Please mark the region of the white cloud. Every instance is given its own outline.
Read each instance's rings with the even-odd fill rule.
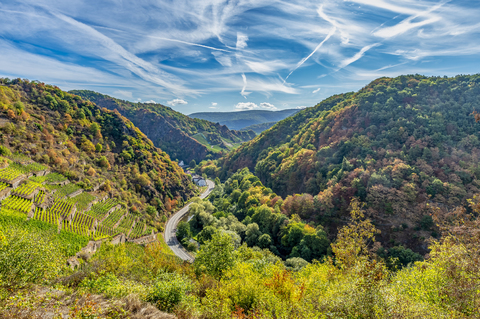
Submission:
[[[313,91],[312,92],[313,94],[318,93],[321,89],[322,88],[318,88]]]
[[[215,102],[210,103],[213,105],[211,106],[217,106],[219,104]]]
[[[307,106],[297,106],[296,109],[303,109],[307,108]]]
[[[247,47],[248,36],[240,32],[237,32],[237,39],[236,46],[237,50],[241,50]]]
[[[182,99],[174,99],[172,100],[167,102],[168,105],[173,106],[180,105],[184,105],[188,104],[188,102]]]
[[[121,95],[127,98],[131,98],[133,97],[133,93],[131,91],[119,90],[118,90],[113,92],[115,94]]]
[[[210,107],[208,108],[210,109],[217,109],[217,107],[212,106]]]
[[[236,109],[245,110],[250,110],[258,108],[258,105],[252,102],[239,102],[235,107]]]
[[[156,101],[152,100],[147,101],[143,102],[146,103],[157,104]]]
[[[260,103],[260,108],[268,109],[272,110],[276,110],[277,109],[273,104],[265,102],[261,102],[263,103]]]

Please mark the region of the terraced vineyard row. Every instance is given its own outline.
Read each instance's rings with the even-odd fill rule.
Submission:
[[[72,221],[72,224],[77,226],[80,227],[85,227],[88,229],[89,229],[93,228],[94,222],[94,218],[88,215],[81,213],[77,212],[74,217]]]
[[[117,205],[118,205],[118,201],[115,199],[108,199],[106,200],[98,203],[92,206],[92,208],[87,212],[85,213],[99,220],[103,219],[106,215],[109,210]]]
[[[54,203],[50,209],[52,211],[56,213],[57,213],[64,218],[67,218],[71,213],[74,205],[75,204],[68,200],[58,199],[54,202]]]
[[[38,188],[42,187],[42,184],[31,181],[27,181],[29,182],[23,184],[15,189],[14,191],[17,195],[22,196],[29,196],[35,192]]]
[[[42,205],[45,201],[45,192],[42,190],[35,196],[34,201],[35,205]]]
[[[94,237],[96,240],[108,237],[112,237],[120,233],[116,230],[100,225],[101,226],[97,226]]]
[[[8,182],[12,181],[22,175],[23,175],[21,172],[9,166],[10,167],[5,168],[0,170],[0,180],[1,180],[8,183]]]
[[[15,196],[10,196],[3,200],[2,203],[2,207],[4,207],[12,209],[26,214],[30,211],[32,204],[33,203],[29,200],[25,199]]]
[[[91,233],[91,231],[87,227],[80,225],[72,223],[68,223],[67,221],[64,221],[62,227],[63,230],[69,231],[80,235],[87,236],[89,237]]]
[[[9,187],[9,185],[5,183],[1,182],[0,183],[0,191],[2,191],[7,188]]]
[[[49,209],[44,209],[36,206],[35,210],[34,219],[35,219],[51,224],[58,225],[61,215]]]
[[[135,220],[135,219],[131,214],[127,214],[122,220],[119,225],[116,229],[119,233],[123,233],[127,236],[132,227]]]
[[[118,209],[114,211],[102,222],[102,225],[108,228],[114,228],[115,224],[117,224],[126,212],[126,210],[124,209]]]

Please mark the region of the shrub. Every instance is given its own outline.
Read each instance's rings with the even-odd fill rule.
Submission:
[[[160,310],[168,311],[170,312],[180,303],[187,298],[187,294],[193,289],[193,284],[191,280],[185,276],[177,273],[163,273],[158,276],[151,290],[147,296],[147,301],[154,303]]]

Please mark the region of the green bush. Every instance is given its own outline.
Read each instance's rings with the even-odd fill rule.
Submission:
[[[11,152],[6,146],[0,145],[0,155],[6,156],[10,156],[12,154]]]
[[[147,301],[154,303],[160,310],[171,312],[177,305],[187,298],[187,294],[193,289],[193,284],[190,279],[177,273],[163,273],[158,276],[151,290],[147,296]]]

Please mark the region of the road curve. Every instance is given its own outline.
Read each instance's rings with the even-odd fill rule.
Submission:
[[[164,233],[164,239],[166,243],[172,250],[177,256],[186,261],[193,262],[194,258],[185,250],[179,242],[176,237],[176,229],[177,225],[182,218],[188,213],[189,207],[191,203],[188,204],[174,214],[171,218],[167,221]],[[208,188],[200,197],[202,199],[206,198],[213,190],[215,185],[213,181],[209,180],[206,180]]]

